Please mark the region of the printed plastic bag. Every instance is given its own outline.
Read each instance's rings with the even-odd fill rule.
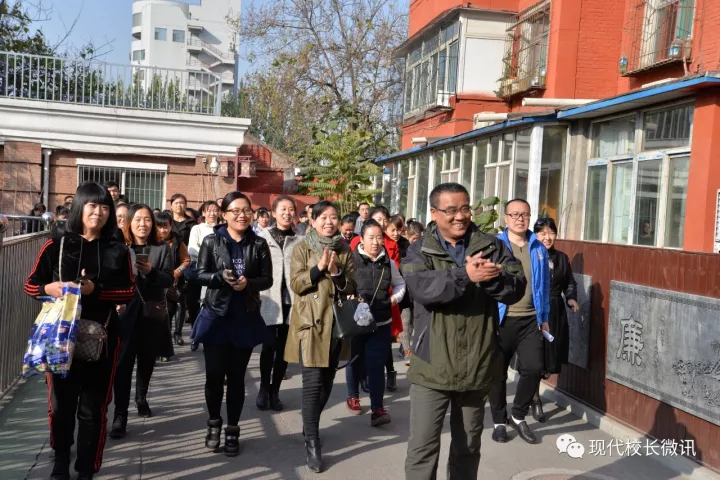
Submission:
[[[80,287],[67,283],[63,285],[63,296],[58,299],[51,297],[42,297],[43,305],[31,329],[28,345],[23,364],[23,376],[26,377],[45,372],[60,374],[64,378],[69,373],[78,329],[81,310],[80,295]]]

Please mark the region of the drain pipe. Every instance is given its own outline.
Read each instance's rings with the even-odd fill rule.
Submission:
[[[42,149],[43,161],[43,173],[42,200],[48,212],[50,211],[49,198],[49,187],[50,165],[50,157],[52,153],[52,149]]]

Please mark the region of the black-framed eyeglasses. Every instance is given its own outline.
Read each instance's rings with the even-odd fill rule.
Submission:
[[[472,210],[470,205],[465,205],[460,207],[449,207],[446,209],[442,209],[436,208],[437,211],[445,213],[448,217],[452,217],[456,216],[458,212],[466,216],[471,214]]]
[[[508,216],[511,218],[516,221],[522,218],[526,220],[530,220],[531,214],[529,213],[524,213],[514,212],[514,213],[507,214],[509,213],[504,214]]]

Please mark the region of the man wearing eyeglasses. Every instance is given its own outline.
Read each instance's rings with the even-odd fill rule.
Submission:
[[[450,418],[451,439],[447,479],[452,480],[477,479],[485,402],[489,391],[502,373],[495,342],[499,300],[510,305],[523,297],[526,283],[521,266],[503,243],[494,236],[481,232],[471,221],[472,213],[468,191],[461,184],[445,183],[435,187],[430,194],[432,223],[427,227],[423,237],[412,244],[401,264],[401,270],[414,301],[414,350],[407,377],[410,382],[410,431],[405,469],[406,479],[427,480],[436,479],[442,428],[449,407],[451,411]]]
[[[527,288],[522,299],[513,305],[499,304],[500,321],[498,338],[503,359],[503,373],[490,392],[489,398],[494,425],[492,440],[502,443],[507,442],[506,423],[514,428],[522,439],[531,444],[536,443],[536,438],[525,419],[540,381],[544,361],[543,330],[549,332],[548,318],[550,307],[550,277],[548,253],[545,247],[535,234],[529,230],[531,212],[529,204],[523,198],[509,201],[505,208],[505,221],[507,228],[498,236],[521,263],[527,279]],[[520,375],[510,416],[508,418],[506,395],[507,371],[512,358],[516,352]]]

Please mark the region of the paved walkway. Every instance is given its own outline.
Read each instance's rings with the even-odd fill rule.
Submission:
[[[409,398],[404,364],[397,362],[399,389],[386,395],[386,405],[393,419],[392,424],[379,428],[371,428],[369,414],[356,417],[346,414],[345,405],[344,371],[338,374],[329,407],[323,415],[321,433],[328,470],[318,477],[306,468],[301,432],[300,399],[301,381],[297,365],[289,366],[292,377],[284,382],[281,396],[287,409],[281,413],[258,411],[254,403],[259,381],[258,353],[254,354],[249,367],[246,403],[241,422],[241,455],[232,459],[208,452],[203,445],[206,417],[203,392],[204,372],[202,352],[192,353],[185,345],[171,363],[157,365],[151,384],[149,400],[154,416],[145,420],[131,414],[128,437],[119,441],[108,439],[100,479],[158,480],[163,479],[210,480],[241,479],[299,479],[312,478],[354,480],[402,479],[408,430]],[[632,479],[665,480],[693,477],[677,475],[657,461],[647,457],[614,458],[588,455],[579,460],[558,452],[555,443],[559,434],[570,433],[588,449],[591,440],[610,440],[609,436],[554,405],[546,405],[549,420],[544,424],[531,423],[542,443],[530,446],[511,433],[511,441],[503,446],[490,440],[491,420],[487,409],[483,440],[480,478],[496,480],[566,480],[628,480]],[[15,391],[0,413],[0,480],[48,479],[51,467],[48,434],[46,392],[43,377],[34,377]],[[438,478],[445,479],[449,434],[446,421]],[[369,400],[365,395],[361,400],[366,408]],[[509,396],[515,387],[509,386]]]

